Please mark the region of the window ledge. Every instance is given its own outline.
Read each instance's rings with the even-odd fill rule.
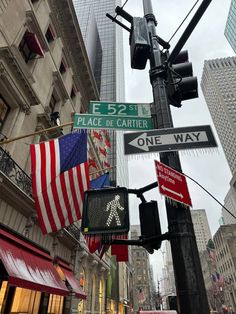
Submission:
[[[24,91],[25,96],[27,97],[27,102],[32,106],[37,105],[41,102],[40,101],[37,95],[32,87],[32,84],[36,82],[35,81],[32,74],[31,74],[20,53],[17,46],[13,45],[11,45],[13,46],[0,48],[0,57],[3,61],[4,67],[6,74],[6,78],[11,77],[12,77],[13,80],[18,82],[22,82],[21,86],[21,90]]]

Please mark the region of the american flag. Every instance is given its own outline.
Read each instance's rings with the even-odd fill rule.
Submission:
[[[76,132],[50,141],[30,145],[31,161],[32,187],[34,200],[38,215],[39,223],[43,234],[57,231],[71,224],[75,221],[81,219],[81,212],[83,205],[84,193],[89,187],[89,176],[87,158],[87,133],[80,133]]]

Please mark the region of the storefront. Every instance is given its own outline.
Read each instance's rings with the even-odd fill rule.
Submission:
[[[0,233],[0,314],[12,313],[17,314],[32,314],[42,314],[47,313],[62,314],[67,313],[68,300],[74,297],[80,299],[87,299],[72,271],[67,264],[59,263],[55,266],[50,255],[45,251],[25,239],[19,235],[13,234],[7,230],[1,228]]]

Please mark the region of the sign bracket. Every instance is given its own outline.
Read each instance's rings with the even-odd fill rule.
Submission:
[[[116,239],[112,239],[112,237],[106,237],[108,236],[102,237],[102,244],[108,245],[129,245],[144,246],[144,245],[156,243],[156,241],[170,240],[170,233],[168,232],[165,233],[158,236],[148,237],[146,237],[140,236],[138,240],[134,240]],[[174,236],[173,234],[172,237]]]

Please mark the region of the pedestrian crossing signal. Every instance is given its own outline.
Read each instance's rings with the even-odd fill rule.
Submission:
[[[128,196],[128,192],[126,188],[105,188],[107,189],[94,190],[90,190],[85,192],[85,197],[83,209],[82,220],[82,224],[81,228],[83,234],[99,234],[128,233],[129,229],[129,219]]]

